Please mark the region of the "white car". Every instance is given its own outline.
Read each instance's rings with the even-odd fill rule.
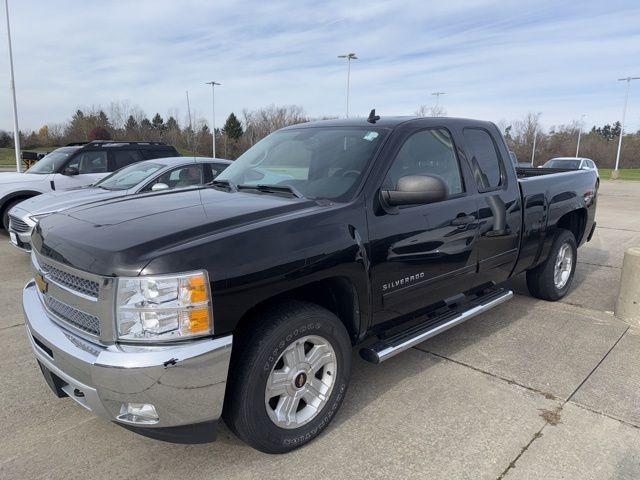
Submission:
[[[599,179],[599,174],[598,169],[594,161],[590,159],[581,157],[558,157],[550,159],[541,167],[546,168],[568,169],[575,170],[594,170]]]
[[[66,190],[91,184],[124,166],[144,160],[165,157],[172,157],[180,155],[175,148],[159,142],[132,142],[95,141],[87,143],[71,144],[65,147],[58,148],[41,159],[25,173],[0,172],[0,213],[2,221],[1,227],[8,231],[9,225],[8,211],[18,203],[34,196],[51,191]]]

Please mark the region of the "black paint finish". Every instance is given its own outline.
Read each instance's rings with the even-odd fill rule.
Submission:
[[[500,282],[545,260],[557,227],[573,229],[580,243],[585,241],[593,223],[596,201],[596,174],[587,170],[531,176],[526,169],[515,171],[499,130],[491,123],[459,118],[380,118],[375,126],[390,131],[384,144],[373,159],[351,199],[340,203],[251,192],[229,192],[211,187],[152,193],[79,207],[46,217],[37,225],[31,242],[39,252],[83,270],[105,275],[131,276],[207,269],[212,283],[215,336],[233,332],[248,312],[278,296],[302,292],[307,296],[325,292],[352,323],[350,329],[354,342],[385,326],[410,318],[413,313],[479,285]],[[404,141],[414,132],[428,128],[446,129],[452,137],[464,185],[464,192],[441,202],[399,207],[392,213],[381,207],[380,195],[383,179]],[[461,131],[470,126],[488,131],[497,147],[504,172],[500,188],[480,192],[471,169],[473,154]],[[354,119],[312,123],[287,128],[321,128],[326,125],[365,126],[367,121]]]

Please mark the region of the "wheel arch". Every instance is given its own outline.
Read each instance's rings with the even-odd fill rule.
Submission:
[[[0,199],[0,219],[3,216],[9,204],[16,200],[25,200],[32,197],[42,194],[42,192],[34,190],[20,190],[9,193]]]
[[[235,329],[241,332],[258,318],[261,310],[271,308],[281,303],[291,300],[296,300],[311,303],[325,308],[334,314],[345,326],[349,334],[352,344],[357,343],[361,330],[361,323],[360,300],[356,287],[348,277],[336,276],[314,281],[280,293],[259,302],[246,311],[239,321]]]
[[[563,215],[558,221],[556,225],[556,229],[564,229],[573,233],[577,245],[581,244],[585,234],[588,215],[585,208],[578,208],[580,209],[573,210]]]

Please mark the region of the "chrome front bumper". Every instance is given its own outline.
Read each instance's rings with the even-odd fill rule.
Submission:
[[[31,253],[31,234],[33,230],[33,226],[29,231],[20,233],[13,230],[14,229],[9,228],[10,241],[13,246],[22,251],[27,253]]]
[[[98,416],[124,424],[143,427],[174,427],[206,422],[218,419],[222,411],[233,336],[187,342],[179,345],[157,347],[113,345],[105,346],[84,340],[50,320],[40,299],[35,282],[31,281],[23,289],[23,306],[29,340],[49,385],[58,396],[68,396]],[[132,421],[122,418],[123,407],[130,403],[151,404],[156,408],[158,420],[154,422],[136,420]]]

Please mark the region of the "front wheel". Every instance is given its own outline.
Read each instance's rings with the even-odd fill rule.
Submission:
[[[225,403],[224,419],[231,429],[243,440],[258,450],[268,453],[283,453],[299,447],[312,440],[326,428],[339,408],[346,393],[351,367],[351,346],[346,329],[337,317],[325,309],[315,305],[296,301],[280,305],[261,316],[258,323],[253,323],[250,328],[255,328],[244,338],[240,338],[234,348]]]
[[[16,205],[22,201],[22,199],[20,200],[16,200],[7,204],[2,212],[2,228],[7,232],[9,231],[10,221],[9,215],[9,211]]]
[[[547,258],[542,264],[531,270],[527,271],[526,277],[528,289],[532,296],[550,301],[556,301],[562,298],[568,293],[574,276],[577,260],[577,247],[575,238],[572,232],[565,230],[560,230],[555,239],[551,249]]]

